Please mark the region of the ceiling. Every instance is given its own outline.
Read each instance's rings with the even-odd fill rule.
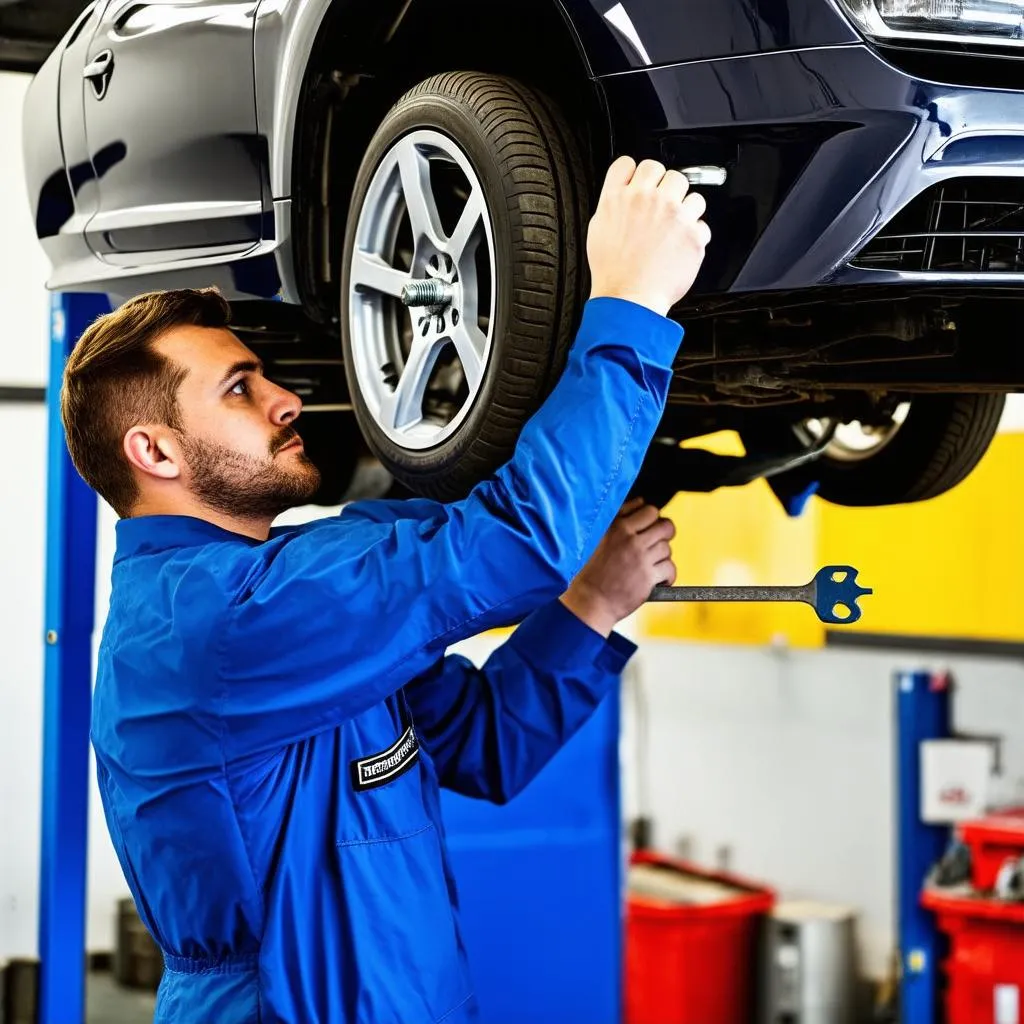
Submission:
[[[34,72],[61,39],[76,17],[88,4],[89,0],[0,0],[0,70]]]

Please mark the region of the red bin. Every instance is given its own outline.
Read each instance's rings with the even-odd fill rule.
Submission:
[[[974,890],[981,892],[991,891],[994,887],[999,870],[1007,859],[1024,857],[1024,810],[1016,808],[975,820],[963,822],[958,827],[959,834],[971,852],[971,883]]]
[[[949,953],[943,965],[946,982],[945,1000],[946,1024],[999,1024],[1024,1017],[1024,904],[1005,902],[980,897],[946,895],[940,891],[924,890],[921,904],[935,912],[937,927],[949,938]]]
[[[646,851],[634,854],[630,863],[657,865],[692,879],[726,887],[732,892],[715,902],[687,903],[631,891],[627,894],[625,949],[625,1024],[747,1024],[754,1019],[760,920],[771,911],[777,900],[774,891],[728,874],[707,871],[689,863]]]

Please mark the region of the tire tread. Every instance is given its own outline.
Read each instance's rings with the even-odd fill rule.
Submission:
[[[927,500],[951,489],[959,484],[976,468],[995,434],[1002,416],[1005,400],[1001,393],[956,396],[952,404],[946,429],[926,469],[908,493],[907,501]]]

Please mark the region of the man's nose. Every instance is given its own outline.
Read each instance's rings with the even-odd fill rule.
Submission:
[[[270,418],[275,425],[285,425],[290,423],[300,415],[302,408],[302,403],[299,396],[285,389],[274,385],[274,392],[271,403],[270,412]]]

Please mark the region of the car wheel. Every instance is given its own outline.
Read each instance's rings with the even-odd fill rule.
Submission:
[[[582,307],[585,283],[584,239],[587,196],[582,161],[567,124],[547,99],[511,78],[462,71],[435,76],[414,87],[389,111],[370,143],[354,184],[343,249],[341,281],[341,332],[349,391],[366,443],[392,475],[414,492],[442,500],[457,499],[510,458],[522,426],[543,400],[561,371]]]
[[[868,426],[856,422],[834,423],[827,420],[805,420],[796,425],[779,422],[754,422],[740,434],[748,453],[794,452],[811,446],[829,430],[835,430],[822,457],[802,471],[811,479],[818,479],[818,496],[837,505],[865,507],[900,504],[932,499],[961,483],[979,463],[997,430],[1005,403],[1005,394],[920,395],[898,406],[886,422]]]

